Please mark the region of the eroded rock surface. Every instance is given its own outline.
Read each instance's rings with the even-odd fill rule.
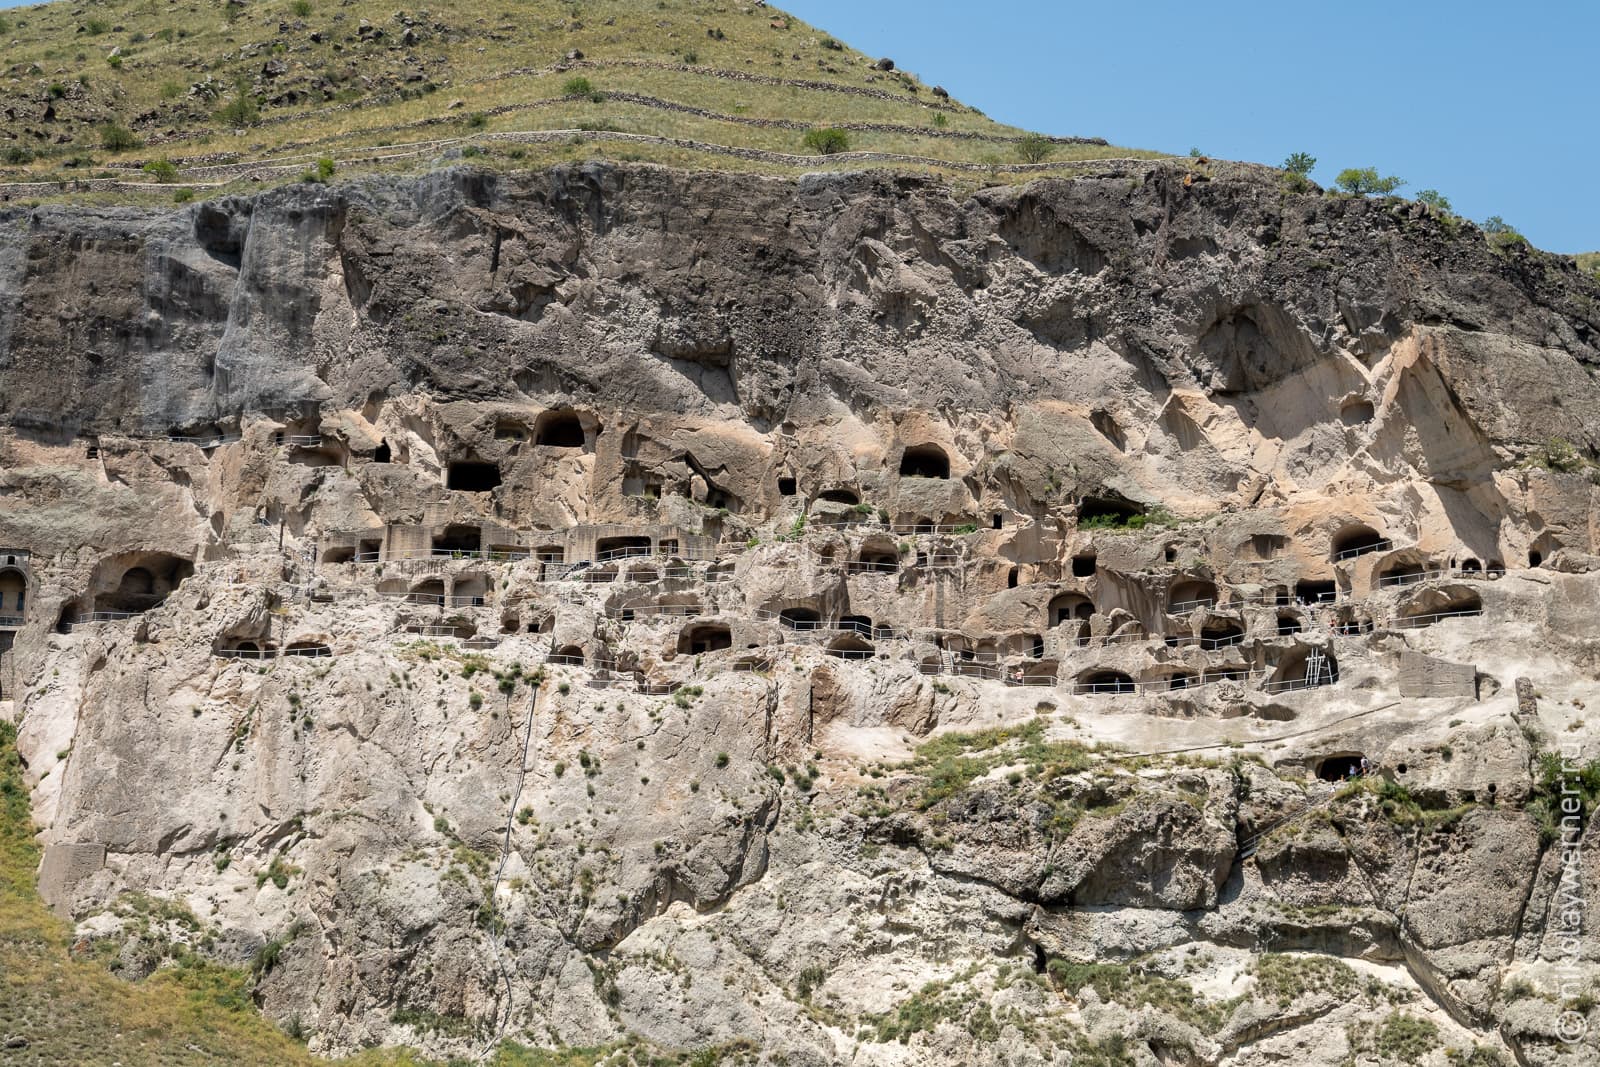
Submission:
[[[458,1055],[499,1034],[539,1045],[600,1045],[632,1035],[668,1050],[745,1048],[786,1064],[1378,1063],[1406,1036],[1427,1063],[1595,1063],[1597,924],[1572,906],[1574,885],[1600,885],[1587,795],[1565,822],[1560,791],[1595,757],[1600,533],[1600,289],[1556,256],[1490,250],[1475,231],[1411,204],[1292,196],[1246,167],[1195,184],[1167,165],[977,192],[885,175],[819,175],[796,181],[594,165],[507,176],[475,171],[287,189],[173,211],[9,209],[0,239],[0,713],[16,720],[45,851],[40,890],[90,938],[128,938],[122,904],[141,893],[187,906],[228,962],[259,961],[262,1010],[305,1025],[318,1051],[400,1041]]]

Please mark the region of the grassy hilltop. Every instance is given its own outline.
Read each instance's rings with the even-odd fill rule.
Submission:
[[[509,0],[497,6],[449,0],[411,7],[365,0],[112,0],[102,3],[55,3],[0,12],[5,107],[0,109],[0,183],[117,177],[131,182],[208,184],[249,179],[280,181],[373,169],[412,169],[459,155],[528,166],[591,155],[782,172],[870,163],[994,172],[1015,164],[1154,155],[1080,139],[1048,141],[993,121],[930,84],[761,3],[681,0]]]

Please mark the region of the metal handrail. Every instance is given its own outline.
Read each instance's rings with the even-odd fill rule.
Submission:
[[[1392,541],[1388,539],[1383,539],[1370,545],[1347,549],[1335,554],[1332,560],[1336,562],[1377,551],[1384,551],[1393,547]]]
[[[1200,648],[1207,650],[1216,650],[1241,644],[1246,640],[1246,633],[1241,633],[1218,637],[1209,638],[1202,635],[1199,640]]]
[[[635,568],[624,571],[620,576],[625,583],[648,584],[658,582],[661,578],[659,571],[654,568],[650,568],[646,577],[643,568]]]
[[[783,611],[775,611],[763,608],[756,610],[753,614],[755,618],[760,620],[775,621],[786,628],[799,631],[810,631],[839,630],[839,626],[822,619],[814,620],[803,620],[783,619]]]
[[[935,524],[931,525],[915,524],[889,524],[887,528],[893,533],[915,535],[953,535],[964,536],[979,532],[984,528],[979,524],[971,523],[961,524]]]
[[[1214,607],[1218,602],[1216,598],[1209,598],[1175,603],[1168,606],[1167,613],[1174,616],[1188,613],[1201,607]]]
[[[875,514],[870,512],[853,517],[829,520],[807,518],[807,529],[845,529],[853,527],[868,526],[878,529],[889,529],[888,525],[877,519]]]
[[[1465,609],[1410,616],[1403,616],[1394,620],[1391,625],[1399,629],[1419,628],[1443,619],[1467,617],[1480,617],[1484,614],[1484,610],[1480,607],[1475,609]]]
[[[997,679],[1002,675],[1001,667],[994,665],[971,661],[962,661],[958,660],[949,664],[948,673],[957,676],[975,677]]]
[[[242,436],[236,432],[207,438],[176,435],[167,435],[166,439],[169,443],[190,444],[195,445],[203,450],[217,447],[222,444],[236,443],[242,440]]]
[[[1098,636],[1090,635],[1088,640],[1090,644],[1098,642],[1101,647],[1113,644],[1147,642],[1157,639],[1163,635],[1153,635],[1147,632],[1131,632],[1127,633]]]
[[[457,627],[444,624],[414,624],[407,627],[407,631],[430,637],[446,637],[455,638],[457,634]]]
[[[626,546],[595,553],[593,562],[606,562],[623,559],[639,557],[653,557],[658,553],[650,546]]]
[[[1076,683],[1074,687],[1074,695],[1093,695],[1102,694],[1125,695],[1136,694],[1138,690],[1138,683],[1131,681],[1125,682],[1085,683]]]
[[[87,623],[122,621],[143,615],[144,612],[96,611],[75,616],[71,621],[71,625],[77,625]]]
[[[1297,679],[1283,679],[1275,681],[1264,682],[1260,687],[1262,691],[1272,693],[1294,691],[1331,686],[1336,684],[1333,680],[1319,681],[1313,681],[1303,678]]]
[[[703,609],[696,605],[638,605],[640,606],[609,607],[604,611],[608,617],[626,620],[630,618],[657,616],[682,617],[687,618],[698,617],[703,614]]]
[[[0,616],[0,628],[17,628],[23,626],[25,621],[23,616]]]

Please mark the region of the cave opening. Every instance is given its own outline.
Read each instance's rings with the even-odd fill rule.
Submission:
[[[950,465],[948,457],[944,451],[936,445],[924,444],[906,448],[902,454],[899,470],[900,476],[934,479],[949,479]]]
[[[543,446],[566,448],[583,448],[586,442],[585,432],[581,421],[576,412],[564,410],[544,413],[538,421],[536,433],[536,444]]]
[[[450,463],[447,469],[446,488],[451,491],[468,492],[489,492],[499,487],[501,483],[500,471],[496,464],[477,461],[458,461]]]
[[[1390,541],[1381,533],[1369,526],[1357,523],[1344,526],[1331,541],[1331,556],[1334,561],[1347,559],[1389,547]]]
[[[1362,773],[1362,767],[1365,757],[1360,753],[1348,753],[1326,757],[1317,764],[1316,774],[1319,779],[1332,782],[1337,782],[1359,777]]]

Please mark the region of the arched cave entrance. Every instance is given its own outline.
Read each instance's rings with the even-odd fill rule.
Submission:
[[[1344,753],[1325,757],[1317,763],[1315,771],[1317,777],[1325,781],[1336,782],[1343,781],[1360,775],[1362,762],[1365,757],[1360,753]]]
[[[562,448],[583,448],[586,443],[586,436],[582,421],[576,411],[566,410],[547,411],[539,417],[535,429],[537,445]]]
[[[902,454],[899,470],[901,476],[937,479],[948,479],[950,470],[949,458],[944,451],[936,445],[929,444],[906,447]]]

